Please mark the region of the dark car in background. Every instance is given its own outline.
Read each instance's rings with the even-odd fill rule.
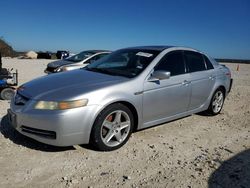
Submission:
[[[65,59],[60,60],[52,62],[47,65],[47,67],[44,72],[48,74],[53,73],[61,72],[66,71],[73,70],[77,69],[82,68],[95,61],[100,59],[105,56],[111,53],[111,51],[103,50],[89,50],[87,51],[83,51],[77,54],[72,56]]]
[[[50,52],[37,52],[37,59],[51,59],[52,57],[52,53]]]
[[[62,50],[58,50],[60,51],[57,51],[56,55],[57,59],[64,59],[68,57],[69,57],[69,51]]]

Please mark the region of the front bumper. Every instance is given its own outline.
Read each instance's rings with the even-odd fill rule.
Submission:
[[[46,144],[58,146],[69,146],[81,144],[85,144],[89,143],[90,134],[91,132],[92,126],[99,110],[101,107],[97,105],[88,106],[84,107],[61,111],[29,110],[26,111],[16,105],[12,103],[11,105],[11,109],[8,111],[10,124],[19,132],[24,135]]]
[[[48,65],[44,71],[44,73],[48,74],[57,73],[58,71],[56,70],[60,67],[50,67]]]
[[[44,71],[44,73],[49,74],[55,73],[50,71],[49,72],[46,68]]]

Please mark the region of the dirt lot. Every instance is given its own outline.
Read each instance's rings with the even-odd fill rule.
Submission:
[[[78,146],[63,148],[54,147],[42,144],[21,135],[13,130],[8,124],[6,117],[6,111],[10,105],[5,101],[0,101],[0,187],[106,187],[212,187],[240,187],[245,188],[250,187],[250,66],[241,64],[240,70],[236,71],[237,64],[226,64],[231,68],[234,80],[232,91],[226,100],[221,114],[215,117],[210,117],[202,115],[195,115],[152,128],[134,133],[127,144],[119,150],[111,152],[98,152],[93,150],[88,146]],[[17,68],[20,74],[20,84],[39,76],[44,75],[43,71],[48,61],[44,60],[29,60],[3,59],[3,66]]]

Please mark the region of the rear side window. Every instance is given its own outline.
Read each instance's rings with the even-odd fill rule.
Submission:
[[[204,57],[207,69],[209,70],[214,68],[212,64],[208,58],[204,55],[203,57]]]
[[[107,55],[108,55],[108,53],[104,53],[102,54],[96,55],[94,58],[95,61],[98,60],[103,57]]]
[[[185,65],[183,57],[183,55],[182,51],[175,51],[167,54],[163,57],[155,68],[155,70],[162,70],[169,71],[171,74],[171,76],[179,75],[181,74],[185,74]]]
[[[89,59],[88,61],[84,62],[84,64],[90,64],[100,59],[101,58],[106,56],[107,55],[109,54],[107,53],[103,53],[105,54],[99,54]]]
[[[185,57],[187,65],[188,66],[189,72],[193,72],[202,71],[206,70],[206,67],[205,62],[203,58],[202,54],[195,52],[189,51],[185,51]]]

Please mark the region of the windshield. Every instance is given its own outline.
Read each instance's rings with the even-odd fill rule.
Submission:
[[[79,62],[93,55],[94,54],[96,53],[89,51],[84,51],[80,53],[75,55],[68,58],[67,57],[67,61],[75,62]]]
[[[122,49],[124,50],[119,50],[87,66],[85,69],[89,71],[101,72],[101,73],[127,77],[132,78],[140,74],[152,61],[159,53],[160,52],[155,50],[135,49]]]

